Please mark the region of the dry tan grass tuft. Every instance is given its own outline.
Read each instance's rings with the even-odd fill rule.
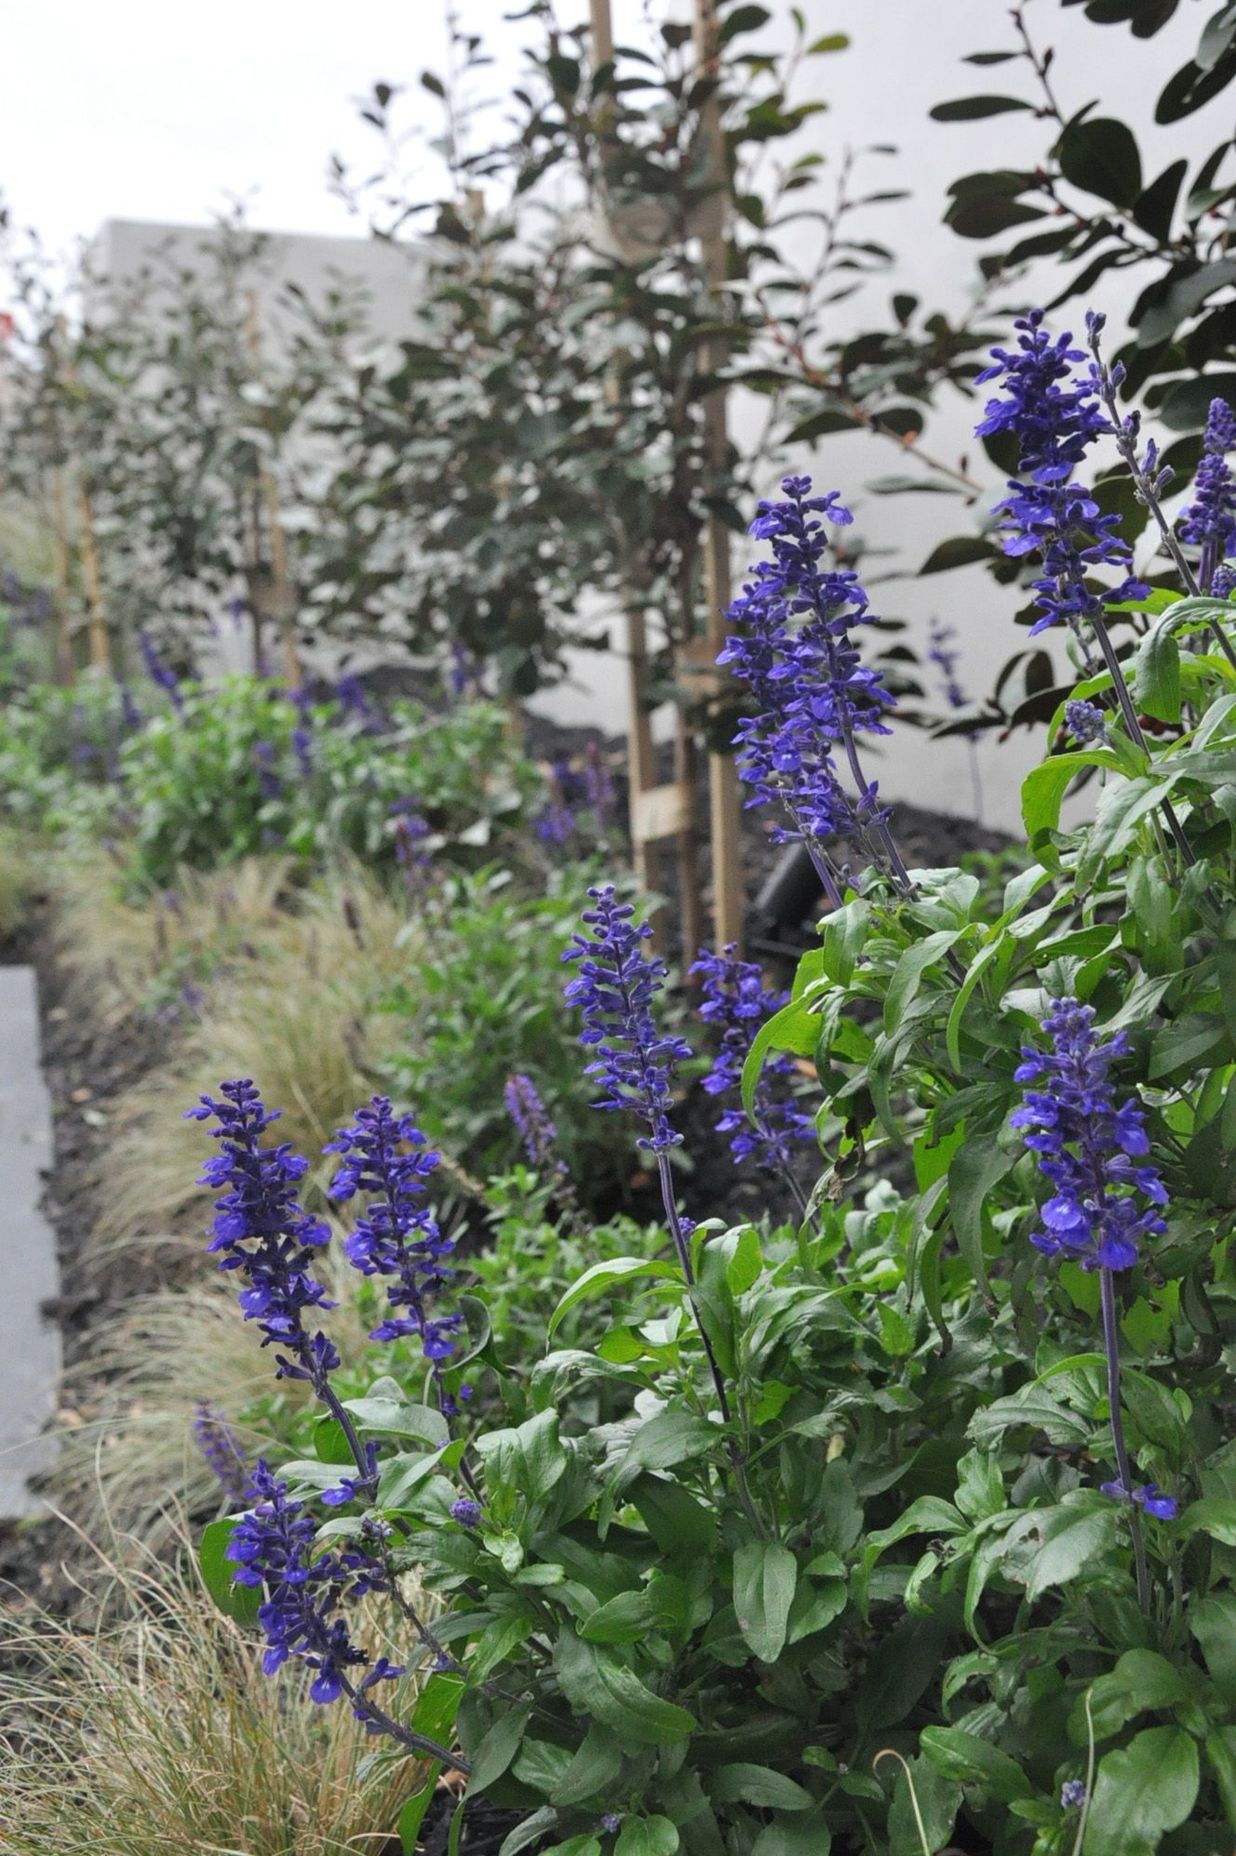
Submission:
[[[226,1077],[253,1076],[269,1104],[281,1108],[280,1136],[313,1158],[379,1081],[381,1061],[398,1031],[397,1022],[380,1010],[382,999],[409,963],[407,915],[399,904],[354,867],[306,892],[294,910],[277,917],[257,954],[216,986],[199,1021],[176,1041],[164,1066],[115,1104],[100,1216],[89,1247],[95,1258],[153,1242],[163,1263],[187,1238],[196,1247],[205,1218],[206,1196],[194,1181],[211,1147],[199,1123],[184,1123],[180,1112]],[[305,1198],[316,1206],[329,1169],[319,1165],[309,1177]]]
[[[377,1746],[342,1704],[320,1708],[308,1700],[303,1671],[286,1670],[275,1680],[263,1675],[258,1641],[218,1614],[186,1553],[171,1567],[144,1552],[133,1565],[126,1554],[103,1562],[109,1577],[96,1628],[83,1628],[28,1609],[0,1612],[0,1644],[9,1673],[0,1678],[0,1847],[11,1856],[51,1856],[86,1851],[94,1856],[377,1856],[391,1839],[402,1804],[423,1783],[423,1767],[404,1755],[374,1759]],[[386,1690],[383,1698],[398,1714],[410,1710],[411,1693]],[[370,1619],[361,1640],[376,1642]]]
[[[183,871],[172,891],[138,901],[127,900],[118,892],[116,868],[103,855],[90,852],[56,862],[56,952],[68,979],[67,998],[70,1007],[108,1018],[140,1010],[171,986],[172,974],[211,976],[258,960],[286,923],[284,908],[290,873],[289,861],[279,857],[252,858],[215,872]]]
[[[208,1514],[219,1502],[219,1486],[193,1437],[193,1419],[203,1403],[231,1422],[251,1463],[278,1425],[280,1408],[291,1417],[309,1398],[308,1390],[299,1380],[275,1380],[270,1349],[262,1351],[254,1324],[243,1321],[236,1303],[236,1284],[213,1273],[180,1289],[165,1289],[140,1297],[101,1334],[84,1367],[65,1384],[64,1401],[75,1422],[60,1432],[60,1455],[49,1485],[54,1500],[92,1537],[103,1534],[111,1516],[150,1547],[166,1546],[178,1506],[193,1515]],[[362,1360],[369,1345],[356,1303],[357,1274],[347,1266],[339,1241],[322,1251],[316,1271],[338,1306],[330,1313],[329,1330],[346,1366]],[[262,1432],[249,1435],[237,1419],[258,1400],[265,1400]]]

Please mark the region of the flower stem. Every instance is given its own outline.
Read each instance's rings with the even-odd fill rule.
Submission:
[[[1100,1270],[1102,1315],[1111,1429],[1119,1484],[1126,1494],[1134,1556],[1138,1601],[1143,1611],[1149,1614],[1151,1597],[1149,1574],[1139,1512],[1132,1500],[1133,1476],[1124,1433],[1120,1399],[1119,1331],[1113,1270],[1103,1266]]]
[[[689,1244],[678,1214],[667,1153],[661,1151],[656,1155],[663,1202],[672,1239],[686,1282],[688,1297],[696,1327],[702,1340],[717,1398],[720,1415],[727,1426],[732,1423],[732,1413],[724,1379],[710,1339],[705,1328],[696,1297],[696,1280],[690,1259]],[[759,1538],[767,1538],[767,1531],[750,1491],[746,1476],[744,1459],[736,1441],[730,1439],[726,1446],[739,1498],[745,1514]]]
[[[1144,753],[1149,754],[1149,748],[1139,722],[1130,692],[1104,620],[1095,613],[1091,621],[1104,658],[1130,739]],[[1183,863],[1191,868],[1196,859],[1176,813],[1168,799],[1160,801],[1160,809]]]

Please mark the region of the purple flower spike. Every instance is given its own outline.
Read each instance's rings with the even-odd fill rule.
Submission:
[[[531,1078],[521,1073],[515,1073],[508,1078],[504,1088],[504,1106],[523,1142],[530,1164],[548,1178],[567,1176],[567,1169],[557,1149],[557,1130]]]
[[[1236,448],[1236,416],[1226,402],[1217,398],[1211,401],[1205,431],[1203,454],[1194,481],[1194,500],[1180,513],[1180,538],[1202,550],[1199,578],[1202,591],[1216,591],[1215,578],[1219,563],[1236,548],[1236,481],[1227,463],[1227,454]]]
[[[314,1552],[315,1523],[302,1502],[289,1499],[288,1484],[275,1478],[264,1461],[258,1461],[248,1493],[254,1507],[235,1526],[226,1552],[237,1584],[266,1590],[257,1617],[269,1644],[263,1662],[264,1673],[271,1675],[289,1658],[296,1657],[316,1673],[309,1695],[323,1705],[349,1693],[358,1719],[368,1719],[359,1697],[375,1683],[404,1673],[380,1657],[359,1686],[352,1683],[348,1671],[370,1659],[352,1643],[345,1621],[335,1615],[343,1598],[390,1588],[379,1566],[356,1550]]]
[[[845,792],[838,776],[835,753],[842,743],[853,765],[852,741],[856,732],[889,733],[882,716],[893,703],[879,673],[864,667],[850,633],[853,626],[869,618],[867,595],[853,571],[827,568],[825,522],[843,526],[853,520],[835,491],[812,497],[810,477],[783,479],[784,502],[761,502],[750,533],[771,544],[772,560],[759,562],[727,615],[734,629],[718,660],[751,689],[761,713],[738,724],[739,772],[753,792],[748,804],[779,803],[787,807],[796,828],[794,834],[819,842],[876,813],[876,788],[864,782],[855,798]]]
[[[1133,1098],[1117,1107],[1108,1073],[1113,1062],[1130,1049],[1124,1032],[1102,1043],[1095,1030],[1093,1009],[1068,998],[1056,1002],[1043,1024],[1055,1047],[1048,1053],[1024,1046],[1022,1064],[1014,1074],[1018,1082],[1042,1082],[1043,1088],[1026,1092],[1024,1106],[1011,1116],[1011,1125],[1024,1131],[1024,1144],[1039,1156],[1039,1169],[1056,1189],[1041,1209],[1042,1227],[1030,1240],[1045,1254],[1077,1261],[1084,1270],[1130,1268],[1137,1262],[1139,1240],[1167,1229],[1154,1208],[1167,1204],[1167,1195],[1155,1167],[1139,1163],[1150,1152],[1141,1105]]]
[[[577,933],[561,959],[579,963],[578,975],[564,989],[567,1003],[581,1007],[585,1025],[579,1042],[598,1051],[584,1073],[601,1079],[605,1093],[593,1106],[604,1109],[632,1111],[646,1121],[649,1131],[638,1144],[659,1154],[682,1141],[668,1120],[674,1067],[691,1056],[690,1048],[681,1037],[659,1035],[651,1009],[668,969],[661,959],[644,959],[641,945],[653,932],[647,923],[634,924],[634,906],[617,902],[612,885],[587,891],[595,907],[583,911],[582,919],[592,933]]]
[[[278,1111],[267,1111],[250,1078],[220,1084],[220,1099],[204,1096],[185,1118],[219,1121],[212,1133],[222,1150],[207,1161],[198,1182],[219,1191],[208,1250],[221,1254],[221,1270],[241,1270],[248,1284],[238,1299],[245,1318],[257,1321],[264,1336],[262,1346],[273,1343],[285,1350],[277,1356],[278,1376],[309,1380],[319,1391],[338,1362],[338,1352],[323,1333],[307,1334],[302,1321],[307,1310],[334,1307],[311,1273],[314,1250],[329,1241],[329,1226],[303,1211],[295,1191],[308,1163],[286,1143],[263,1148],[260,1137],[278,1117]]]
[[[441,1289],[454,1281],[454,1272],[444,1262],[454,1249],[452,1241],[443,1237],[425,1201],[427,1183],[440,1162],[438,1154],[425,1150],[425,1137],[408,1116],[395,1116],[389,1098],[377,1095],[357,1112],[355,1125],[345,1129],[323,1150],[344,1156],[330,1188],[332,1198],[345,1202],[360,1192],[369,1196],[368,1208],[345,1242],[349,1262],[362,1273],[392,1278],[386,1295],[392,1313],[370,1335],[383,1342],[409,1336],[419,1337],[424,1355],[438,1379],[442,1362],[451,1356],[462,1315],[435,1316],[429,1306]]]
[[[217,1479],[233,1507],[245,1498],[249,1482],[249,1474],[243,1450],[234,1430],[221,1415],[204,1402],[198,1402],[191,1427],[192,1434],[203,1457]]]
[[[1100,707],[1084,699],[1076,699],[1065,703],[1065,725],[1075,740],[1082,744],[1089,744],[1101,741],[1106,737],[1107,714]]]
[[[941,673],[943,691],[950,709],[962,709],[971,701],[957,678],[957,667],[961,656],[952,643],[957,633],[954,627],[944,625],[934,618],[929,627],[928,658]]]
[[[732,943],[718,955],[703,951],[690,971],[703,979],[699,1017],[722,1032],[721,1047],[702,1085],[713,1096],[739,1095],[743,1066],[759,1026],[788,1000],[789,994],[765,987],[759,965],[738,959]],[[736,1163],[751,1158],[765,1170],[790,1171],[795,1143],[815,1140],[814,1120],[798,1108],[785,1087],[795,1073],[791,1058],[776,1052],[765,1061],[754,1097],[754,1116],[749,1118],[740,1103],[726,1109],[717,1124],[718,1132],[732,1135],[730,1149]]]
[[[1017,350],[993,349],[994,363],[976,378],[981,382],[999,378],[1003,393],[988,402],[977,435],[1010,432],[1020,444],[1019,473],[996,511],[1002,518],[1004,551],[1011,556],[1041,553],[1044,571],[1034,583],[1040,615],[1031,629],[1031,636],[1063,620],[1076,631],[1083,621],[1101,621],[1105,603],[1143,597],[1147,588],[1130,576],[1106,594],[1091,590],[1085,581],[1095,567],[1129,568],[1132,552],[1116,533],[1119,517],[1101,514],[1092,494],[1072,476],[1095,440],[1116,430],[1102,409],[1098,378],[1093,368],[1079,379],[1072,370],[1088,358],[1067,332],[1053,339],[1043,325],[1043,312],[1036,309],[1015,324],[1019,333]]]

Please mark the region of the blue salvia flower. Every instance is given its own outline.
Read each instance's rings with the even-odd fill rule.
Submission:
[[[983,436],[1008,431],[1019,441],[1019,479],[1013,479],[997,512],[1002,518],[1004,552],[1015,557],[1035,552],[1042,553],[1044,572],[1033,582],[1039,613],[1030,635],[1063,621],[1081,638],[1081,623],[1101,621],[1105,603],[1144,597],[1146,586],[1130,576],[1105,594],[1089,589],[1085,579],[1096,566],[1128,569],[1132,552],[1116,533],[1119,517],[1101,514],[1092,493],[1072,477],[1092,443],[1115,429],[1103,411],[1093,371],[1078,378],[1072,370],[1088,358],[1067,332],[1054,339],[1043,326],[1043,312],[1036,309],[1015,324],[1019,332],[1017,351],[993,349],[993,364],[978,376],[979,382],[1000,379],[1002,395],[989,400],[976,432]]]
[[[433,858],[426,844],[433,834],[430,824],[416,809],[416,801],[406,794],[392,803],[389,809],[393,822],[395,857],[409,893],[416,894],[421,888]]]
[[[1176,1498],[1160,1494],[1154,1483],[1135,1488],[1121,1419],[1118,1315],[1112,1273],[1135,1266],[1140,1240],[1167,1229],[1157,1211],[1168,1199],[1157,1170],[1144,1162],[1150,1151],[1142,1107],[1134,1096],[1117,1105],[1110,1073],[1111,1064],[1130,1050],[1123,1031],[1103,1042],[1097,1035],[1094,1010],[1071,999],[1059,999],[1043,1022],[1053,1047],[1049,1053],[1025,1046],[1015,1080],[1044,1086],[1026,1092],[1024,1105],[1010,1117],[1055,1192],[1041,1209],[1042,1228],[1030,1240],[1045,1254],[1077,1262],[1083,1270],[1099,1270],[1111,1429],[1119,1476],[1102,1485],[1103,1493],[1163,1520],[1176,1515]],[[1133,1528],[1139,1595],[1143,1608],[1149,1605],[1149,1577],[1139,1531]]]
[[[940,670],[945,698],[951,709],[965,708],[971,700],[958,680],[957,671],[960,655],[951,642],[956,636],[955,628],[943,625],[933,618],[929,626],[928,659]]]
[[[304,1332],[303,1315],[309,1308],[329,1309],[335,1305],[310,1273],[314,1248],[329,1241],[328,1226],[302,1212],[295,1189],[308,1164],[286,1144],[263,1149],[259,1136],[278,1116],[278,1111],[265,1112],[258,1093],[248,1078],[221,1085],[222,1102],[204,1096],[188,1117],[203,1120],[215,1114],[221,1125],[212,1135],[222,1143],[223,1151],[208,1161],[198,1182],[221,1190],[208,1250],[225,1252],[219,1268],[242,1270],[249,1284],[238,1298],[244,1317],[258,1321],[266,1345],[274,1341],[294,1357],[277,1356],[278,1375],[320,1381],[339,1361],[332,1344],[320,1333],[310,1336]]]
[[[504,1105],[524,1145],[529,1161],[536,1170],[548,1177],[565,1176],[568,1170],[557,1148],[558,1137],[557,1129],[532,1079],[524,1073],[513,1073],[504,1084]]]
[[[282,795],[282,784],[277,769],[277,750],[271,742],[261,739],[253,744],[252,757],[261,796],[267,802],[277,801]]]
[[[607,830],[613,815],[616,799],[614,785],[608,764],[597,742],[592,740],[587,743],[583,782],[586,802],[593,813],[598,829],[603,832]]]
[[[120,700],[121,720],[126,730],[136,732],[142,728],[144,720],[141,710],[135,699],[131,690],[127,683],[121,682],[118,687]]]
[[[1073,1779],[1064,1782],[1061,1789],[1060,1800],[1062,1808],[1067,1810],[1080,1808],[1086,1802],[1087,1790],[1084,1781],[1077,1779]]]
[[[651,1008],[668,971],[662,959],[646,959],[641,948],[652,932],[648,923],[635,924],[633,904],[618,903],[612,885],[587,890],[594,907],[583,910],[582,919],[590,933],[576,933],[561,959],[578,963],[578,972],[565,989],[566,1002],[581,1007],[585,1025],[579,1041],[597,1052],[585,1073],[600,1079],[605,1093],[594,1107],[633,1112],[647,1123],[648,1133],[638,1144],[660,1155],[682,1141],[669,1122],[674,1067],[692,1054],[682,1037],[659,1034]]]
[[[700,1018],[721,1031],[721,1044],[702,1086],[712,1096],[739,1096],[743,1068],[756,1033],[764,1021],[789,1001],[789,993],[766,987],[758,964],[738,959],[732,943],[719,954],[703,951],[690,970],[702,979]],[[795,1073],[791,1058],[781,1052],[768,1054],[753,1098],[753,1115],[749,1117],[740,1104],[726,1109],[716,1125],[719,1133],[731,1135],[730,1149],[736,1163],[751,1158],[767,1170],[790,1171],[795,1144],[815,1139],[813,1118],[800,1110],[787,1089]]]
[[[1105,737],[1108,716],[1101,707],[1085,699],[1074,699],[1065,703],[1065,725],[1075,740],[1083,744],[1098,742]]]
[[[138,628],[138,641],[145,668],[150,679],[167,694],[177,714],[183,714],[184,702],[179,680],[173,670],[162,662],[148,633],[144,629]]]
[[[734,742],[740,748],[739,771],[752,789],[751,805],[777,801],[788,807],[799,834],[819,840],[853,828],[856,816],[875,808],[876,786],[862,783],[855,801],[844,789],[837,773],[836,752],[858,732],[888,733],[882,714],[893,702],[878,673],[863,666],[850,629],[869,617],[867,595],[853,571],[826,568],[826,522],[844,526],[853,520],[836,491],[812,497],[810,477],[788,477],[783,480],[784,502],[760,502],[751,535],[770,543],[774,559],[758,562],[727,615],[735,630],[718,659],[751,688],[761,713],[740,723]]]
[[[257,1615],[269,1646],[262,1662],[268,1676],[293,1656],[316,1672],[310,1691],[311,1700],[324,1705],[348,1693],[356,1716],[370,1724],[362,1697],[376,1683],[405,1673],[382,1656],[373,1663],[362,1683],[354,1684],[348,1671],[370,1663],[367,1654],[353,1644],[345,1622],[336,1615],[343,1597],[389,1588],[382,1570],[364,1555],[353,1550],[314,1552],[315,1523],[303,1504],[288,1497],[288,1484],[276,1478],[263,1460],[258,1462],[248,1493],[254,1507],[235,1525],[226,1550],[236,1584],[266,1590]]]
[[[297,722],[291,734],[291,743],[299,771],[303,778],[308,779],[314,772],[314,748],[312,726],[312,699],[308,689],[301,687],[290,691],[290,700],[297,713]]]
[[[1203,454],[1194,480],[1194,500],[1181,512],[1179,532],[1183,540],[1203,550],[1198,577],[1203,592],[1212,590],[1217,565],[1236,549],[1236,483],[1225,459],[1236,446],[1236,415],[1224,400],[1217,398],[1211,401],[1205,430]]]
[[[1094,1010],[1071,999],[1056,1000],[1043,1025],[1054,1046],[1047,1052],[1026,1046],[1014,1079],[1043,1086],[1026,1092],[1024,1105],[1013,1114],[1010,1124],[1023,1131],[1024,1144],[1037,1154],[1039,1169],[1056,1190],[1041,1209],[1042,1227],[1030,1240],[1046,1255],[1074,1260],[1084,1269],[1125,1270],[1137,1263],[1139,1240],[1167,1229],[1155,1208],[1167,1204],[1167,1195],[1155,1167],[1142,1163],[1150,1151],[1141,1104],[1132,1096],[1117,1107],[1109,1070],[1131,1048],[1123,1031],[1104,1042],[1097,1035]]]
[[[1101,1483],[1101,1492],[1112,1498],[1140,1508],[1157,1519],[1169,1520],[1177,1518],[1178,1504],[1176,1497],[1160,1493],[1156,1484],[1152,1483],[1128,1489],[1120,1479]]]
[[[415,1335],[437,1379],[443,1361],[451,1356],[462,1315],[433,1315],[431,1305],[442,1289],[454,1281],[454,1272],[446,1263],[454,1243],[443,1236],[426,1202],[426,1185],[439,1164],[439,1155],[426,1149],[424,1136],[407,1115],[396,1116],[387,1097],[376,1095],[356,1112],[355,1125],[342,1130],[323,1150],[343,1157],[330,1187],[331,1197],[346,1202],[360,1192],[368,1196],[368,1208],[346,1240],[348,1261],[363,1274],[388,1277],[387,1300],[392,1312],[370,1335],[381,1342]]]
[[[191,1426],[193,1437],[203,1457],[233,1506],[245,1498],[249,1484],[249,1472],[242,1447],[235,1432],[223,1417],[204,1402],[198,1402]]]
[[[207,1162],[198,1182],[219,1192],[208,1250],[221,1255],[220,1269],[241,1271],[248,1281],[238,1300],[244,1317],[257,1322],[264,1336],[262,1346],[273,1343],[284,1350],[277,1355],[277,1376],[310,1381],[319,1392],[340,1360],[335,1347],[323,1333],[307,1334],[303,1318],[310,1309],[327,1310],[335,1305],[311,1273],[315,1250],[329,1242],[329,1226],[303,1212],[296,1189],[307,1170],[307,1161],[286,1143],[264,1148],[260,1138],[280,1112],[267,1110],[250,1078],[221,1083],[219,1100],[204,1094],[185,1118],[219,1121],[212,1133],[222,1150]]]

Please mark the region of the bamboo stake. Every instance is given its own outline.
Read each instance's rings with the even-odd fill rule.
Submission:
[[[743,925],[743,888],[740,848],[740,813],[736,770],[731,756],[709,754],[710,831],[713,865],[715,942],[719,948],[733,942],[741,949]],[[725,172],[723,135],[718,102],[714,95],[703,107],[702,120],[714,186],[705,203],[700,230],[709,289],[720,293],[726,278],[726,210],[723,180]],[[730,545],[727,531],[716,515],[709,515],[705,536],[704,559],[708,612],[707,636],[714,660],[726,640],[726,615],[732,596]],[[718,481],[726,471],[729,450],[725,388],[718,388],[704,400],[705,454],[710,471]],[[717,67],[719,51],[715,0],[695,0],[694,39],[701,70],[709,73]],[[715,372],[724,359],[724,343],[709,340],[700,356],[706,372]]]

